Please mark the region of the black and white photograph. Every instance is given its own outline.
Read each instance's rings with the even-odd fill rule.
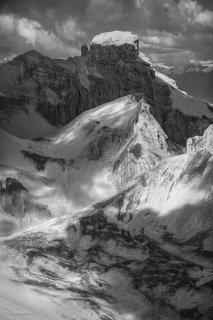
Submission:
[[[213,320],[213,0],[0,0],[0,320]]]

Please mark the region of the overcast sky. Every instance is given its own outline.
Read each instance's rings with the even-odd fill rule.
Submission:
[[[66,57],[79,54],[81,43],[89,43],[96,34],[103,32],[117,30],[127,30],[138,34],[141,41],[141,50],[149,56],[152,61],[172,65],[188,63],[192,60],[213,60],[213,0],[90,0],[0,0],[0,60],[34,49],[51,57]]]

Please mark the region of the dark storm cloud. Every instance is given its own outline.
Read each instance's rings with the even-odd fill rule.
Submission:
[[[187,58],[211,59],[213,27],[213,15],[212,0],[98,0],[39,0],[35,1],[29,0],[6,0],[0,2],[0,59],[10,55],[18,54],[29,49],[34,48],[48,55],[56,57],[66,57],[70,55],[78,54],[80,48],[80,44],[84,42],[89,43],[93,36],[101,32],[109,31],[118,29],[136,32],[145,43],[142,48],[146,53],[160,60],[172,59],[175,55],[175,49],[178,56],[184,53]]]
[[[211,0],[198,0],[196,1],[206,9],[211,10],[213,10],[213,1]]]

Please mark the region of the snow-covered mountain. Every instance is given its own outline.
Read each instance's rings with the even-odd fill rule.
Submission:
[[[139,50],[138,38],[130,33],[117,31],[99,35],[93,39],[90,49],[82,46],[82,56],[66,60],[53,60],[34,52],[29,52],[0,67],[5,72],[0,74],[1,107],[0,138],[0,219],[1,223],[0,276],[3,288],[0,301],[0,315],[2,319],[11,319],[11,313],[18,308],[25,313],[25,319],[96,319],[107,320],[154,319],[167,320],[212,319],[213,311],[213,227],[213,168],[212,127],[213,112],[208,104],[195,99],[180,91],[173,80],[154,70],[151,63]]]
[[[44,139],[34,140],[23,140],[2,131],[0,147],[2,172],[0,180],[2,185],[2,206],[5,211],[21,218],[22,222],[28,219],[32,220],[33,216],[44,218],[43,213],[49,219],[49,215],[56,216],[80,209],[114,195],[122,188],[130,183],[139,175],[156,164],[162,158],[169,155],[169,149],[166,142],[167,137],[155,119],[149,112],[149,107],[145,101],[136,102],[134,95],[130,95],[85,112],[70,123],[65,126],[54,135]],[[12,187],[12,195],[10,190]]]
[[[159,163],[136,178],[134,182],[113,196],[78,213],[69,212],[67,216],[57,217],[1,241],[2,273],[16,282],[12,285],[4,279],[3,283],[10,308],[14,308],[14,304],[11,289],[18,293],[21,289],[24,293],[23,299],[18,298],[18,303],[36,319],[45,319],[49,307],[56,312],[51,319],[59,319],[72,313],[73,319],[101,319],[109,318],[116,319],[143,318],[152,319],[156,316],[160,319],[195,319],[199,317],[211,319],[213,294],[212,289],[213,270],[212,251],[212,206],[212,180],[213,174],[212,153],[204,147],[187,153],[170,157],[166,155]],[[35,287],[46,297],[41,309],[31,304],[27,297],[39,302]],[[0,315],[4,315],[5,305],[1,302],[3,307]]]

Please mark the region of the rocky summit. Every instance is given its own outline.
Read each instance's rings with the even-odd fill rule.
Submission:
[[[0,319],[8,319],[16,312],[21,312],[25,319],[48,320],[70,319],[81,320],[213,320],[213,314],[213,133],[213,111],[210,105],[189,95],[179,89],[174,80],[156,71],[151,62],[140,50],[138,37],[130,32],[113,31],[95,36],[89,48],[83,44],[80,56],[66,59],[51,59],[35,51],[29,51],[0,66],[0,251],[0,277],[3,289],[0,294]]]
[[[202,135],[205,129],[212,123],[213,113],[206,103],[189,97],[175,87],[174,82],[159,73],[156,73],[148,59],[139,50],[138,37],[128,32],[117,31],[98,35],[92,40],[90,48],[84,45],[82,47],[82,56],[65,60],[48,58],[35,51],[30,51],[16,58],[12,61],[0,66],[0,86],[1,118],[0,125],[3,129],[16,136],[23,138],[36,138],[56,132],[57,128],[70,122],[78,115],[85,111],[129,94],[136,93],[140,94],[150,106],[150,110],[172,142],[185,146],[187,138],[197,135]]]

